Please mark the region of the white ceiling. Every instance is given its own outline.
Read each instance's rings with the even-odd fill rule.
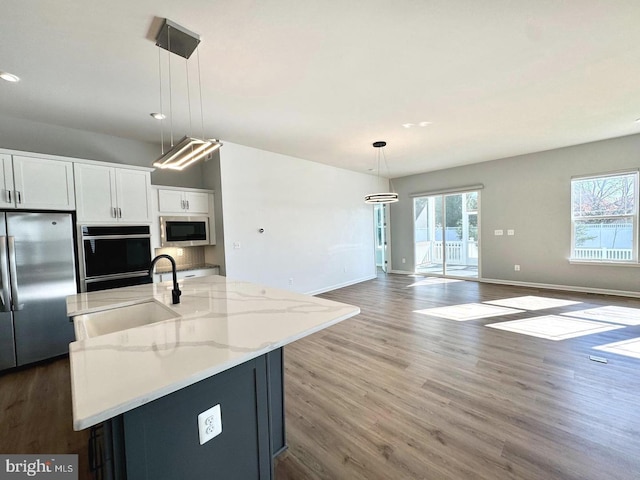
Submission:
[[[159,143],[159,123],[148,114],[159,110],[159,49],[154,43],[159,18],[166,17],[201,35],[200,57],[205,119],[205,135],[362,172],[375,167],[374,140],[387,140],[386,155],[392,177],[549,149],[640,132],[640,87],[640,1],[636,0],[366,0],[134,0],[33,0],[4,2],[0,19],[0,68],[22,77],[18,84],[0,83],[0,114]],[[189,131],[186,94],[186,69],[190,70],[194,134],[201,135],[195,54],[185,68],[185,60],[172,55],[173,130],[178,138]],[[433,122],[427,127],[402,128],[403,123]],[[163,51],[165,81],[167,54]]]

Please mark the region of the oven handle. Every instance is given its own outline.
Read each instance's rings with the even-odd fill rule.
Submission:
[[[82,236],[83,240],[97,240],[120,239],[144,239],[151,238],[151,234],[138,234],[134,235],[112,235],[90,236]]]

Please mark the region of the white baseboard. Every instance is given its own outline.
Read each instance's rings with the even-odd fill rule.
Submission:
[[[326,287],[316,290],[308,292],[305,292],[305,294],[310,295],[315,295],[328,292],[334,290],[352,285],[359,283],[377,278],[377,275],[370,275],[356,279]]]
[[[459,278],[463,280],[495,284],[518,286],[532,288],[555,290],[574,292],[589,293],[605,295],[611,295],[638,298],[640,298],[640,292],[607,289],[577,286],[515,281],[510,281],[497,279],[481,278],[478,279],[474,278]],[[311,292],[306,293],[310,295],[315,295],[377,278],[377,274],[338,284]],[[394,274],[407,275],[416,275],[414,271],[392,270],[388,273]]]
[[[627,291],[575,286],[565,285],[560,285],[515,281],[510,281],[495,279],[482,278],[477,280],[480,282],[498,284],[537,288],[555,290],[600,294],[605,295],[610,295],[640,298],[640,292]]]

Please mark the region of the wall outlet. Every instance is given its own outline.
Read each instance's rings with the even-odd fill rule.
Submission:
[[[240,249],[241,247],[241,246],[240,242],[237,242],[237,241],[233,243],[233,248],[236,249]]]
[[[180,257],[184,255],[184,249],[182,248],[177,248],[177,256]]]
[[[514,271],[520,271],[520,265],[516,264],[515,266],[514,264]]]
[[[504,235],[504,231],[501,229],[498,229],[494,230],[494,235],[496,236],[500,236]]]
[[[515,235],[515,231],[512,229],[508,229],[507,231],[507,235],[510,236],[511,236]]]
[[[293,284],[294,279],[293,278],[289,278],[288,283],[289,285],[293,285]]]
[[[406,258],[402,258],[402,263],[405,264],[406,262]]]
[[[221,408],[219,404],[199,414],[197,418],[198,422],[199,440],[200,446],[222,433]]]
[[[343,267],[343,272],[346,273],[347,271],[347,267],[345,267],[347,266]]]

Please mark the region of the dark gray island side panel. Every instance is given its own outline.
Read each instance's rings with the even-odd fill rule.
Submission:
[[[283,349],[280,348],[123,414],[92,428],[89,449],[90,465],[96,480],[183,479],[187,478],[233,480],[269,480],[273,478],[273,458],[286,449],[284,407]],[[203,445],[199,444],[197,416],[217,404],[221,405],[222,433]]]
[[[272,456],[274,457],[283,452],[286,448],[284,398],[284,368],[283,347],[270,352],[266,355],[269,410],[269,414]]]
[[[266,356],[262,356],[123,414],[126,473],[128,479],[161,480],[193,479],[230,480],[271,479],[271,456],[269,436],[269,421]],[[203,445],[199,444],[197,415],[218,404],[221,405],[222,433]]]

